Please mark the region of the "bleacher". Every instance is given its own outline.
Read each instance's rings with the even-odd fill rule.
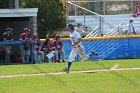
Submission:
[[[117,15],[103,15],[104,18],[103,27],[104,25],[103,29],[103,33],[104,35],[109,31],[112,29],[113,29],[118,25],[121,23],[123,23],[122,26],[122,27],[124,31],[127,27],[127,24],[129,19],[132,18],[132,14],[121,14]],[[95,15],[86,15],[85,18],[85,26],[88,27],[87,33],[88,33],[94,29],[98,26],[99,26],[99,17],[98,17]],[[81,16],[69,16],[69,20],[75,20],[75,24],[83,24],[84,22],[84,17],[83,15]],[[139,35],[140,31],[140,17],[135,17],[135,18],[133,17],[134,22],[136,30],[138,33]]]
[[[139,56],[138,51],[139,53],[138,45],[138,41],[136,41],[140,39],[131,39],[128,38],[124,39],[115,39],[99,40],[95,40],[83,41],[82,44],[84,45],[86,53],[89,54],[90,54],[92,50],[94,50],[99,53],[99,56],[93,56],[92,58],[93,60],[108,59],[116,59],[133,58],[139,58]],[[128,20],[133,19],[135,27],[137,34],[140,34],[140,17],[135,17],[132,18],[132,14],[120,14],[118,15],[103,15],[104,20],[103,21],[103,34],[104,36],[108,36],[112,34],[113,35],[113,32],[112,32],[111,31],[116,28],[122,28],[121,32],[122,31],[125,31],[127,28]],[[84,16],[69,16],[69,20],[74,20],[75,23],[73,24],[83,24],[85,21],[85,27],[88,27],[87,33],[89,33],[93,30],[99,26],[99,17],[95,15],[86,15],[84,20]],[[84,30],[84,29],[81,25],[81,29]],[[111,33],[111,34],[107,34],[108,32],[111,32]],[[117,33],[117,29],[116,29],[116,33]],[[133,44],[131,43],[136,42]],[[122,25],[119,25],[120,24]]]

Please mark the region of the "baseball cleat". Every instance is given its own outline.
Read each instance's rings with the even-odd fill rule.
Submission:
[[[69,73],[69,69],[65,67],[63,70],[64,72]]]
[[[92,55],[94,55],[98,56],[99,54],[93,50],[92,51]]]

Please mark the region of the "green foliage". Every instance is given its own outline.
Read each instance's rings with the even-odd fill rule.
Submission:
[[[9,0],[0,0],[0,8],[8,8],[9,6]]]
[[[39,9],[38,14],[38,34],[41,38],[44,37],[45,37],[46,33],[53,33],[53,31],[60,30],[64,28],[66,24],[66,21],[65,10],[63,2],[58,0],[24,0],[21,2],[21,6],[24,7],[31,8],[35,8],[37,7]]]

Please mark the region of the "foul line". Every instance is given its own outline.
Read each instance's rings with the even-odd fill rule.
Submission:
[[[104,72],[115,71],[119,71],[132,70],[140,70],[140,68],[120,68],[118,69],[109,69],[97,70],[93,70],[79,71],[70,71],[70,73],[78,74],[79,73],[89,73],[100,72]],[[46,73],[32,74],[26,74],[14,75],[10,75],[0,76],[0,78],[6,78],[19,77],[25,77],[32,76],[36,76],[49,75],[50,74],[51,75],[55,75],[66,74],[68,73],[62,72],[54,72],[50,73]]]

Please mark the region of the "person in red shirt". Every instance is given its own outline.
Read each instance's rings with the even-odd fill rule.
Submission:
[[[32,37],[30,33],[30,29],[28,28],[24,28],[24,32],[20,35],[20,40],[24,41],[27,40],[31,40],[32,38]]]
[[[65,51],[63,49],[63,45],[61,39],[60,41],[60,37],[59,34],[57,34],[54,41],[53,41],[52,45],[54,50],[54,54],[56,57],[56,61],[60,62],[60,59],[62,55],[62,62],[65,62]]]
[[[20,45],[22,57],[22,63],[29,63],[30,53],[30,44],[32,37],[30,33],[30,29],[28,28],[24,28],[24,32],[20,35],[20,39],[19,40],[25,43],[23,44],[25,45]]]
[[[45,55],[46,55],[52,51],[52,44],[50,43],[50,39],[47,37],[45,41],[42,46],[42,50],[43,50]],[[48,63],[49,61],[51,59],[48,59]],[[46,56],[44,56],[45,58],[46,61]]]
[[[39,39],[37,38],[39,37],[35,35],[33,36],[34,44],[33,42],[34,46],[34,60],[36,64],[36,62],[39,63],[38,55],[40,55],[42,62],[44,62],[44,53],[45,52],[41,51],[40,46],[41,45]]]
[[[133,17],[137,17],[140,16],[140,5],[136,5],[134,10],[134,14]]]

